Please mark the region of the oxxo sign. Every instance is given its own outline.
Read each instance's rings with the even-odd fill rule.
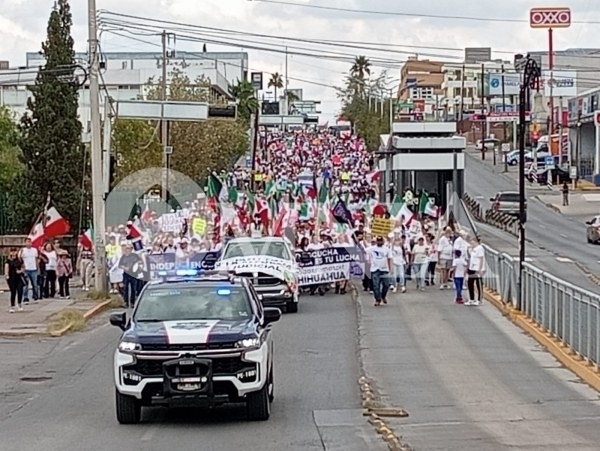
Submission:
[[[571,24],[571,12],[570,8],[564,7],[555,7],[557,8],[548,7],[546,8],[532,8],[530,11],[530,24],[531,28],[568,28]]]
[[[596,111],[594,114],[594,123],[596,127],[600,127],[600,111]]]

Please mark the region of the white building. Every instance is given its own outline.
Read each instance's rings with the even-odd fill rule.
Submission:
[[[128,100],[145,98],[148,79],[153,78],[156,82],[162,75],[161,54],[152,52],[132,52],[122,53],[102,53],[101,88],[101,105],[104,105],[104,99],[107,94],[115,100]],[[233,100],[232,88],[240,80],[247,79],[248,67],[248,54],[244,52],[214,52],[194,53],[181,51],[168,60],[168,74],[177,69],[182,71],[193,81],[200,77],[205,77],[211,81],[210,96]],[[0,70],[0,104],[7,105],[20,117],[25,111],[27,99],[32,95],[26,88],[34,82],[36,75],[35,69],[45,63],[43,56],[36,52],[28,52],[26,56],[27,66],[8,70]],[[79,104],[79,114],[85,130],[89,123],[90,117],[88,83],[80,91]],[[76,55],[76,61],[80,61],[82,66],[86,66],[87,54],[80,53]]]

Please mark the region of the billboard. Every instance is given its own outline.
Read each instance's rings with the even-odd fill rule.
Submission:
[[[487,88],[485,94],[488,96],[502,96],[502,82],[503,74],[497,73],[487,74]],[[509,73],[511,74],[504,74],[504,94],[508,96],[511,95],[518,95],[520,90],[520,74]]]
[[[543,8],[532,8],[530,11],[530,28],[568,28],[571,24],[571,10],[567,7],[545,7]]]
[[[551,94],[551,84],[552,86],[552,97],[573,97],[577,95],[577,71],[558,71],[552,71],[552,76],[550,71],[543,71],[543,77],[544,95],[549,98]]]

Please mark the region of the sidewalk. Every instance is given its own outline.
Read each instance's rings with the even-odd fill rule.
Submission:
[[[381,403],[389,407],[405,409],[410,415],[406,418],[392,418],[386,423],[414,449],[454,451],[462,450],[543,449],[593,450],[600,439],[600,430],[597,426],[600,415],[597,403],[597,393],[581,383],[538,345],[487,303],[480,308],[454,305],[452,291],[440,291],[437,287],[423,293],[416,291],[411,283],[406,294],[389,294],[389,305],[375,308],[371,297],[359,292],[357,301],[361,357],[366,377],[374,382]]]
[[[562,193],[558,193],[552,194],[537,195],[537,198],[548,207],[566,216],[580,219],[584,222],[590,220],[592,217],[600,214],[600,193],[569,193],[569,206],[562,206]]]
[[[43,299],[36,303],[30,303],[24,306],[24,312],[9,313],[8,310],[10,306],[10,294],[6,291],[0,293],[0,336],[11,336],[18,337],[23,336],[40,335],[44,336],[49,335],[49,325],[55,315],[66,309],[74,309],[79,311],[83,314],[90,312],[102,302],[97,300],[89,299],[85,298],[85,294],[78,288],[71,288],[71,295],[72,299],[66,300],[57,298],[53,299]]]

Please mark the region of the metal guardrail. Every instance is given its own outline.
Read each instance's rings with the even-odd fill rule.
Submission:
[[[524,262],[523,269],[521,305],[518,305],[518,279],[519,261],[504,253],[500,253],[489,247],[484,245],[486,253],[487,275],[483,280],[484,286],[498,295],[503,303],[508,304],[533,320],[544,330],[567,345],[572,351],[596,365],[600,364],[600,295],[587,291],[541,270],[530,263]]]

